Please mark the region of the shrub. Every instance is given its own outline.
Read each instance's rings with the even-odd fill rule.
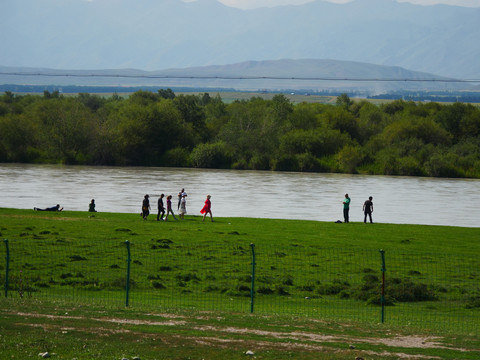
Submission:
[[[286,296],[291,294],[284,288],[286,287],[281,286],[277,286],[275,289],[275,293],[279,295]]]
[[[125,289],[126,285],[126,279],[125,277],[122,277],[115,279],[106,284],[106,286],[109,288],[120,289]],[[137,284],[135,280],[131,279],[130,278],[129,287],[131,289],[132,289],[136,288]]]
[[[72,261],[82,261],[87,260],[86,258],[79,255],[73,255],[68,258]]]
[[[467,304],[464,306],[468,309],[473,309],[480,308],[480,295],[473,295],[475,296],[470,296],[467,301]]]
[[[161,283],[162,282],[156,281],[152,281],[152,284],[153,288],[158,289],[164,289],[167,287]]]
[[[214,285],[211,285],[207,286],[204,290],[204,292],[214,292],[219,291],[219,288],[216,286]]]
[[[189,273],[187,274],[180,274],[176,275],[176,279],[184,282],[188,282],[193,280],[195,282],[201,281],[200,280],[195,273]]]
[[[274,293],[274,289],[273,291],[271,288],[264,286],[262,286],[258,288],[257,293],[262,294],[269,295]]]
[[[231,163],[231,157],[230,152],[225,143],[221,142],[210,144],[201,144],[194,148],[190,156],[190,159],[193,166],[199,168],[229,168]]]
[[[188,150],[184,148],[179,147],[177,148],[171,149],[167,151],[163,154],[161,162],[163,166],[170,167],[186,167],[190,166],[190,160],[189,158],[190,154]]]
[[[318,288],[318,293],[321,295],[334,295],[338,294],[343,291],[348,289],[350,285],[346,282],[342,282],[338,280],[333,281],[335,282],[324,284],[320,284]]]
[[[437,300],[437,297],[434,291],[425,284],[414,284],[410,279],[406,279],[397,283],[389,284],[387,282],[386,289],[386,293],[397,301],[402,302],[411,302],[426,301]]]

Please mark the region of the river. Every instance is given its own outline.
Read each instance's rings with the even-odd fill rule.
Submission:
[[[350,218],[352,222],[363,221],[362,205],[369,196],[373,196],[374,210],[374,222],[385,223],[443,225],[469,227],[480,227],[478,205],[480,201],[480,179],[456,179],[305,173],[168,168],[108,167],[15,164],[0,164],[0,207],[28,209],[35,207],[49,207],[59,203],[65,211],[74,210],[87,211],[90,200],[94,198],[99,212],[123,212],[140,213],[141,202],[145,194],[150,194],[152,213],[157,211],[156,201],[160,194],[173,195],[174,204],[182,187],[187,193],[187,215],[198,215],[208,193],[212,196],[212,210],[214,217],[249,217],[330,221],[343,220],[342,203],[345,192],[351,197]]]

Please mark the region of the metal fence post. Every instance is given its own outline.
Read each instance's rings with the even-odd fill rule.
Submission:
[[[252,242],[252,244],[250,244],[252,252],[252,266],[251,285],[251,292],[250,296],[251,300],[250,307],[250,312],[253,313],[254,311],[254,296],[255,292],[254,288],[255,282],[255,268],[256,264],[255,257],[255,246]]]
[[[125,241],[125,242],[127,250],[127,265],[126,284],[126,302],[125,306],[128,307],[129,305],[129,297],[130,277],[130,267],[131,259],[130,248],[130,244],[128,240]]]
[[[5,287],[4,291],[5,293],[5,297],[8,297],[9,279],[9,262],[10,258],[9,249],[9,244],[8,239],[4,239],[5,244],[6,248],[6,263],[5,282]]]
[[[382,277],[381,296],[381,322],[384,323],[385,319],[385,274],[386,270],[385,261],[385,252],[384,250],[380,250],[381,257],[382,261],[382,270],[381,268],[382,273]]]

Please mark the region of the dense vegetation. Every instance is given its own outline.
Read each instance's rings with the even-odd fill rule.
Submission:
[[[16,95],[8,91],[0,97],[0,162],[58,163],[75,164],[153,166],[170,166],[291,171],[331,172],[448,177],[480,177],[480,109],[470,104],[458,103],[443,105],[436,103],[417,103],[398,100],[379,106],[364,101],[354,102],[345,94],[338,97],[336,105],[308,103],[292,104],[284,95],[275,95],[271,101],[253,97],[247,101],[236,101],[226,105],[219,96],[213,97],[206,93],[202,95],[176,95],[171,89],[156,92],[138,91],[125,100],[117,95],[106,98],[85,93],[67,97],[58,93],[45,91],[43,95]]]

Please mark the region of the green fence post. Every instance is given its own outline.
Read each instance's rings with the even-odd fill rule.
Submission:
[[[255,289],[254,291],[255,277],[255,267],[256,263],[255,258],[255,246],[252,242],[252,244],[250,244],[252,252],[252,266],[251,285],[251,292],[250,296],[251,300],[250,307],[250,312],[253,313],[254,311],[254,297]]]
[[[128,240],[125,241],[125,242],[127,249],[127,265],[126,284],[126,305],[124,306],[128,307],[129,305],[129,295],[130,275],[130,267],[131,259],[130,248],[130,244]]]
[[[384,250],[380,250],[381,257],[382,261],[382,270],[381,268],[382,273],[382,277],[381,296],[381,322],[384,323],[385,317],[385,274],[386,270],[385,261],[385,252]]]
[[[9,279],[9,262],[10,258],[9,251],[9,244],[8,239],[4,239],[5,244],[6,248],[6,263],[5,282],[5,290],[4,288],[5,293],[5,297],[8,297]]]

